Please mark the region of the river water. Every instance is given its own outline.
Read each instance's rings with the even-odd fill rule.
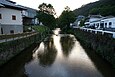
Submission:
[[[112,68],[109,63],[108,63],[102,59],[91,50],[84,49],[79,42],[74,36],[75,35],[67,34],[53,34],[53,35],[48,37],[35,48],[33,48],[31,47],[24,52],[19,55],[14,59],[10,61],[2,67],[0,69],[0,77],[115,77],[114,72],[115,74],[115,72]]]

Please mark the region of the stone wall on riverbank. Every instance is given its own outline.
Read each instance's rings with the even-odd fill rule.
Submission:
[[[75,35],[75,36],[79,41],[83,43],[83,45],[87,46],[87,48],[93,49],[93,50],[106,60],[112,64],[115,69],[115,39],[105,36],[98,34],[94,34],[89,32],[83,31],[82,31],[79,29],[75,29],[70,31],[69,30],[69,34],[71,31],[71,33]]]
[[[41,41],[47,36],[47,32],[42,32],[44,33],[38,33],[34,35],[27,37],[15,40],[2,43],[0,43],[0,67],[2,65],[12,58],[18,54],[26,48],[35,43],[39,43]]]

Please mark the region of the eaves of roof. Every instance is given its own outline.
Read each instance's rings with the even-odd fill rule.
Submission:
[[[14,3],[4,0],[0,0],[0,4],[7,8],[10,8],[20,10],[24,10],[24,8],[18,6]]]

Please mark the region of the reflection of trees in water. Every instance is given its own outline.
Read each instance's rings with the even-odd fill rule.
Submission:
[[[40,54],[38,54],[38,58],[39,58],[40,65],[44,66],[48,66],[52,64],[53,64],[54,61],[56,57],[57,51],[54,46],[54,43],[52,38],[50,38],[50,39],[44,42],[45,48],[44,49],[44,53]]]
[[[74,37],[66,36],[65,37],[61,37],[61,43],[63,51],[63,54],[67,57],[70,53],[75,43],[74,41]]]

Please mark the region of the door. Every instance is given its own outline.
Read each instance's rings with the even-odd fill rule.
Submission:
[[[1,34],[3,34],[3,28],[1,28]]]

